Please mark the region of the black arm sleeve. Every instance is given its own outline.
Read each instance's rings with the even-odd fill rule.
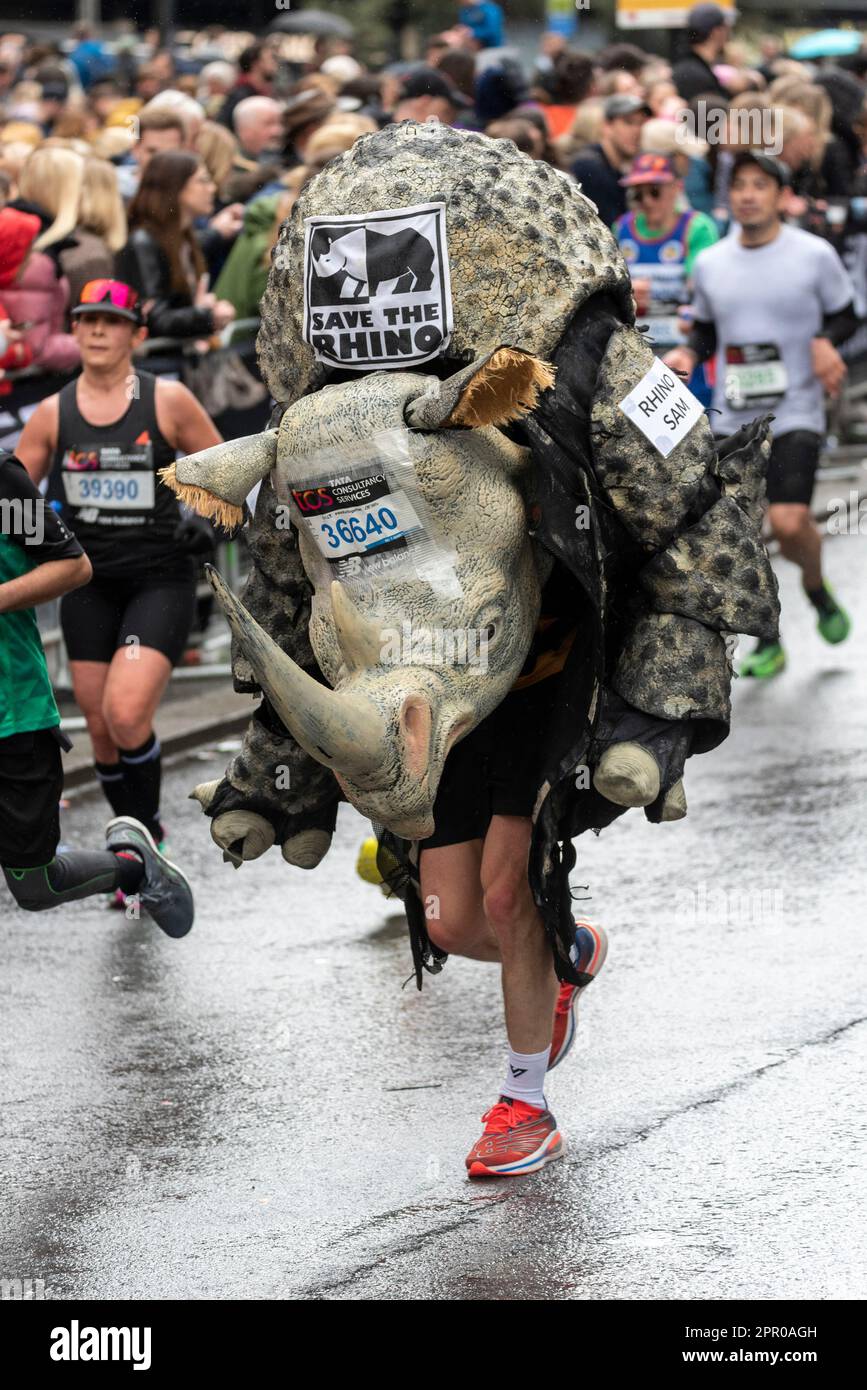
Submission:
[[[822,327],[820,336],[828,339],[836,347],[851,338],[859,326],[859,320],[852,300],[841,309],[823,316]]]
[[[699,362],[707,361],[715,354],[717,347],[717,337],[714,322],[694,320],[688,336],[686,346],[697,354]]]
[[[8,504],[0,507],[0,533],[22,549],[35,564],[65,559],[76,559],[84,553],[78,541],[62,520],[39,493],[20,461],[12,455],[0,453],[0,502]]]

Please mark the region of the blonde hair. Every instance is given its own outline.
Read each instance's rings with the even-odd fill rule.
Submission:
[[[126,244],[128,235],[126,215],[118,187],[116,169],[105,159],[93,157],[86,160],[82,185],[78,223],[81,227],[94,233],[102,239],[110,251],[117,252]]]
[[[34,123],[22,120],[10,120],[5,123],[0,130],[0,138],[3,144],[27,144],[34,148],[41,144],[43,139],[43,133],[40,127]]]
[[[92,140],[92,152],[97,158],[108,160],[128,153],[135,142],[135,138],[131,130],[120,125],[105,126]]]
[[[554,141],[554,147],[561,159],[567,160],[586,145],[596,142],[600,138],[604,116],[604,103],[602,99],[593,97],[586,99],[578,105],[572,125],[569,131]]]
[[[832,116],[832,104],[827,92],[821,87],[796,76],[787,74],[776,79],[767,91],[773,105],[782,105],[799,110],[811,118],[817,130],[819,148],[823,148],[830,137]]]
[[[219,192],[231,172],[239,147],[236,137],[224,126],[215,121],[207,120],[203,124],[195,141],[195,149],[204,162]]]
[[[22,198],[39,204],[53,219],[51,225],[34,241],[34,250],[40,251],[55,244],[71,233],[77,225],[85,160],[73,150],[46,144],[33,151],[22,168],[19,184],[19,193]]]
[[[349,150],[359,137],[377,131],[377,125],[372,119],[351,113],[342,113],[325,121],[311,136],[305,148],[305,162],[323,164],[332,158]]]

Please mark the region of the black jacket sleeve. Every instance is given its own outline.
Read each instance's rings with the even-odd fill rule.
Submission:
[[[84,553],[77,539],[36,488],[20,461],[12,455],[0,452],[0,501],[10,504],[0,508],[0,533],[22,549],[35,564],[66,559],[76,559]]]
[[[117,257],[117,276],[138,290],[144,301],[153,301],[146,318],[151,337],[186,338],[209,336],[214,330],[213,317],[210,309],[198,308],[171,289],[169,264],[164,253],[151,235],[144,228],[137,228]]]

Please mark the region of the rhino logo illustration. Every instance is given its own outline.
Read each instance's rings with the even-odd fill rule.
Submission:
[[[334,229],[320,228],[311,237],[311,253],[315,274],[311,287],[311,303],[329,305],[337,300],[364,303],[381,293],[388,295],[408,294],[415,290],[430,290],[433,284],[434,249],[426,238],[409,227],[386,236],[366,228],[359,228],[334,237]]]
[[[306,219],[304,336],[321,362],[360,370],[393,366],[410,367],[443,353],[452,332],[452,311],[448,268],[444,204],[430,204],[401,210],[351,216],[321,217]]]

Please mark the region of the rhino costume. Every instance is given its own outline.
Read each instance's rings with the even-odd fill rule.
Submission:
[[[284,517],[300,454],[397,428],[410,441],[440,428],[450,457],[466,453],[465,430],[485,438],[477,446],[520,482],[530,520],[532,564],[523,540],[511,536],[513,643],[496,674],[499,700],[522,665],[552,566],[575,594],[573,638],[563,669],[564,699],[540,740],[538,789],[529,864],[530,883],[563,981],[587,983],[568,958],[574,935],[569,879],[576,836],[642,804],[651,821],[676,819],[686,812],[681,776],[686,756],[715,748],[729,732],[731,664],[726,633],[776,637],[779,613],[776,582],[758,533],[769,443],[767,419],[742,430],[717,449],[704,416],[675,441],[649,438],[626,412],[627,397],[653,377],[654,355],[634,325],[630,278],[613,237],[571,179],[519,153],[513,143],[441,126],[408,122],[362,138],[309,183],[280,234],[263,303],[258,349],[263,374],[277,404],[280,429],[179,461],[167,478],[185,501],[224,524],[239,524],[250,487],[264,478],[248,535],[254,565],[240,604],[212,577],[232,625],[235,689],[267,694],[223,780],[195,789],[226,859],[237,865],[279,843],[288,863],[313,868],[328,849],[341,790],[376,822],[387,879],[405,900],[417,983],[445,959],[428,938],[418,890],[418,843],[429,823],[418,784],[432,767],[434,785],[448,747],[492,707],[476,687],[462,728],[452,701],[424,685],[416,703],[379,663],[382,633],[338,583],[328,592],[316,578],[314,549]],[[413,796],[393,815],[358,749],[363,743],[388,763],[398,733],[405,773],[418,758]],[[418,296],[412,313],[398,312],[401,293]],[[384,319],[363,310],[383,293]],[[417,253],[421,233],[440,257]]]

